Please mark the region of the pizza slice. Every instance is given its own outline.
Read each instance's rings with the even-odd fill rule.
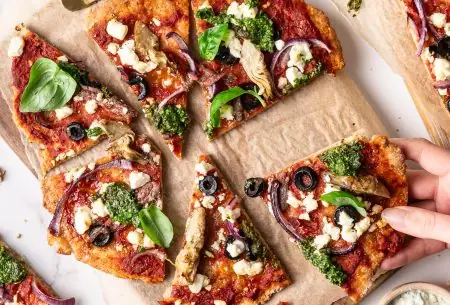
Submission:
[[[376,272],[384,258],[393,255],[401,249],[404,235],[395,231],[381,219],[381,213],[384,208],[407,205],[408,189],[405,173],[406,169],[403,152],[383,136],[373,136],[370,140],[364,137],[350,137],[328,148],[293,164],[281,171],[263,178],[249,178],[245,184],[245,193],[251,197],[261,197],[283,229],[292,237],[302,250],[305,257],[334,284],[343,287],[354,302],[361,299],[367,292],[376,276]]]
[[[162,211],[162,179],[161,154],[149,141],[145,136],[140,136],[135,140],[131,132],[112,142],[108,150],[108,156],[99,159],[95,162],[69,171],[45,177],[42,181],[42,186],[44,207],[54,215],[49,227],[48,241],[50,245],[56,245],[58,253],[67,255],[72,254],[80,261],[90,265],[95,268],[122,278],[138,279],[148,283],[164,281],[165,273],[166,248],[169,247],[173,234],[172,224]]]
[[[450,93],[448,89],[450,88],[450,7],[450,2],[444,1],[402,0],[406,8],[409,28],[413,38],[417,46],[417,55],[421,57],[431,77],[434,82],[434,86],[438,91],[447,109],[450,110]]]
[[[192,0],[192,7],[196,17],[199,52],[203,61],[199,68],[199,81],[203,87],[207,108],[209,115],[204,127],[209,139],[213,139],[253,117],[279,101],[284,96],[296,89],[306,85],[324,72],[334,75],[343,68],[344,64],[341,46],[327,17],[319,10],[307,4],[302,0],[235,0]]]
[[[90,15],[90,26],[89,33],[99,46],[110,58],[121,72],[123,79],[133,90],[142,106],[145,116],[161,134],[176,157],[181,158],[182,154],[183,137],[189,122],[189,116],[187,110],[187,92],[192,82],[196,77],[196,69],[194,61],[190,56],[186,43],[189,36],[189,6],[187,0],[131,0],[125,2],[121,0],[111,0],[102,2],[93,9]]]
[[[67,160],[76,156],[95,145],[107,136],[100,121],[121,122],[128,125],[136,115],[136,111],[114,95],[104,86],[95,80],[87,71],[36,34],[21,26],[16,26],[16,35],[10,42],[8,55],[12,57],[12,85],[14,96],[12,103],[12,112],[17,126],[25,135],[28,141],[36,144],[41,158],[41,169],[44,173]]]
[[[173,304],[181,305],[185,304],[222,305],[245,304],[262,304],[274,294],[290,284],[290,279],[278,260],[261,237],[242,207],[240,199],[230,190],[224,178],[208,156],[201,154],[195,167],[196,175],[194,192],[189,207],[189,217],[187,221],[183,247],[176,259],[175,265],[176,271],[171,288],[167,291],[165,300],[160,303],[166,305]]]
[[[29,305],[38,304],[46,305],[57,304],[75,305],[75,298],[63,300],[58,299],[52,289],[43,282],[26,263],[23,259],[4,242],[0,238],[0,304],[8,305],[13,304]]]

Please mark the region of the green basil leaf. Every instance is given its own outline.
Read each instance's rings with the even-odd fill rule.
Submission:
[[[148,208],[142,209],[139,213],[139,217],[141,226],[148,237],[156,244],[163,247],[168,248],[173,238],[173,228],[172,224],[166,215],[158,208],[154,205],[150,205]]]
[[[338,206],[351,206],[355,208],[362,216],[367,216],[367,213],[365,209],[365,205],[353,195],[347,192],[343,191],[336,191],[321,195],[320,200],[324,201],[330,204]]]
[[[217,54],[220,45],[222,41],[225,37],[228,32],[228,24],[220,24],[208,29],[201,34],[198,41],[199,52],[202,59],[207,60],[213,60]]]
[[[101,136],[99,135],[103,134],[103,129],[100,127],[96,127],[92,128],[86,129],[86,134],[88,138],[91,138]]]
[[[229,89],[221,92],[215,96],[212,102],[210,109],[210,118],[211,126],[215,128],[220,127],[220,108],[232,100],[242,95],[247,94],[252,95],[258,99],[265,108],[266,103],[256,91],[249,90],[245,90],[240,87],[233,87]]]
[[[31,69],[29,82],[23,93],[21,100],[20,107],[20,112],[37,112],[53,110],[62,107],[70,101],[77,88],[77,82],[71,75],[60,68],[56,63],[49,59],[45,58],[39,58],[33,65]]]

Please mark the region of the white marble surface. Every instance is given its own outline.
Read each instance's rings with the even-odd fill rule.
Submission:
[[[76,296],[78,305],[133,304],[138,305],[141,301],[137,298],[129,299],[127,290],[119,291],[114,296],[102,294],[102,285],[108,285],[108,281],[117,282],[103,274],[77,262],[71,257],[57,255],[46,243],[46,229],[50,219],[49,214],[41,208],[41,194],[38,182],[4,142],[0,138],[0,166],[7,171],[6,179],[0,186],[0,235],[15,248],[26,256],[37,272],[63,296]],[[393,73],[373,49],[353,32],[331,3],[325,0],[311,0],[310,2],[324,10],[329,16],[338,33],[343,46],[347,64],[346,68],[380,117],[392,136],[401,137],[429,137],[401,78]],[[401,270],[369,296],[362,305],[375,305],[381,297],[391,289],[403,283],[415,281],[425,281],[446,285],[450,279],[450,251],[420,261]],[[12,30],[3,25],[4,16],[13,14],[25,18],[16,8],[19,3],[26,3],[37,9],[44,0],[0,0],[0,29],[4,38],[5,32]],[[114,298],[115,302],[110,302]]]

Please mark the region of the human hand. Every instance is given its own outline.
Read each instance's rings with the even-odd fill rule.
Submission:
[[[407,175],[409,186],[409,201],[416,202],[410,206],[385,209],[382,213],[382,217],[396,230],[415,237],[403,249],[393,256],[384,260],[381,267],[386,270],[394,269],[405,265],[424,257],[450,248],[450,151],[441,148],[424,139],[392,139],[391,141],[403,150],[407,159],[417,162],[424,170],[408,170]]]

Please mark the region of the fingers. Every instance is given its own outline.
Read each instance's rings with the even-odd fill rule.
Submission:
[[[386,259],[381,263],[381,268],[385,270],[390,270],[395,269],[413,262],[419,259],[432,254],[443,251],[447,247],[444,243],[439,241],[427,239],[413,239],[406,247],[401,250],[394,256]]]
[[[448,151],[435,145],[429,141],[424,139],[400,139],[391,139],[392,143],[396,144],[403,150],[406,155],[407,159],[415,161],[421,165],[425,170],[435,175],[442,175],[448,173],[450,170],[450,151]]]
[[[427,172],[423,170],[408,170],[407,175],[409,188],[408,193],[409,191],[409,198],[415,200],[419,200],[434,199],[437,191],[439,181],[438,177]]]
[[[415,207],[398,207],[396,208],[391,208],[385,209],[382,213],[382,217],[396,230],[418,238],[425,238],[438,240],[446,243],[450,243],[450,219],[450,215],[447,215]]]

